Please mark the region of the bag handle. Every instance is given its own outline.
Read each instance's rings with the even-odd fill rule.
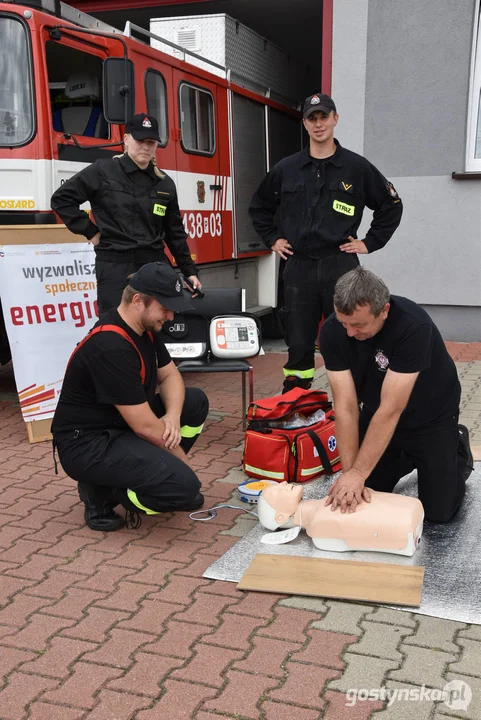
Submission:
[[[314,445],[317,450],[325,471],[332,476],[333,473],[333,469],[329,459],[326,451],[321,441],[317,435],[313,430],[307,430],[307,433],[311,439]]]

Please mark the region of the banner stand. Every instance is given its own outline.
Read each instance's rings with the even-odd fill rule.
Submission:
[[[1,299],[6,329],[12,354],[12,360],[19,401],[26,427],[29,442],[34,443],[52,440],[51,424],[68,359],[74,347],[86,334],[97,319],[96,298],[95,257],[93,248],[84,237],[70,233],[64,225],[0,225],[0,277]]]

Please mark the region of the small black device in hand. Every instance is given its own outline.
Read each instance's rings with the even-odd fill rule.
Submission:
[[[195,292],[193,293],[199,296],[197,297],[203,298],[204,294],[199,288],[195,288],[192,282],[189,278],[184,276],[184,280],[187,285]]]

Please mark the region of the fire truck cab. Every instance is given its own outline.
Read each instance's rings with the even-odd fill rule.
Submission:
[[[291,103],[272,97],[268,88],[254,91],[230,80],[229,69],[205,60],[203,67],[215,69],[215,73],[189,63],[188,50],[177,58],[152,47],[152,41],[165,41],[129,23],[123,32],[56,0],[32,0],[18,4],[0,0],[0,225],[51,224],[59,221],[49,207],[52,193],[65,180],[96,159],[121,153],[125,119],[135,112],[148,112],[158,119],[162,142],[157,151],[157,164],[174,178],[192,257],[200,267],[202,280],[207,287],[234,285],[246,288],[248,307],[262,315],[277,305],[277,257],[266,250],[251,226],[247,211],[252,194],[267,170],[282,157],[298,150],[302,140],[297,100]]]

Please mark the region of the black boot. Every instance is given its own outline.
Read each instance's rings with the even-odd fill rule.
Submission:
[[[117,530],[124,526],[124,519],[115,512],[114,508],[118,503],[116,498],[112,489],[106,487],[94,486],[83,483],[78,481],[78,490],[79,496],[85,506],[85,510],[84,517],[87,524],[91,529],[95,530],[108,532]]]
[[[474,462],[469,440],[469,432],[466,426],[458,424],[459,437],[458,448],[458,457],[465,465],[464,479],[467,480],[473,471],[474,469]]]
[[[299,387],[305,389],[310,389],[313,380],[300,378],[296,376],[287,376],[284,381],[283,385],[282,394],[284,394],[296,387]]]

